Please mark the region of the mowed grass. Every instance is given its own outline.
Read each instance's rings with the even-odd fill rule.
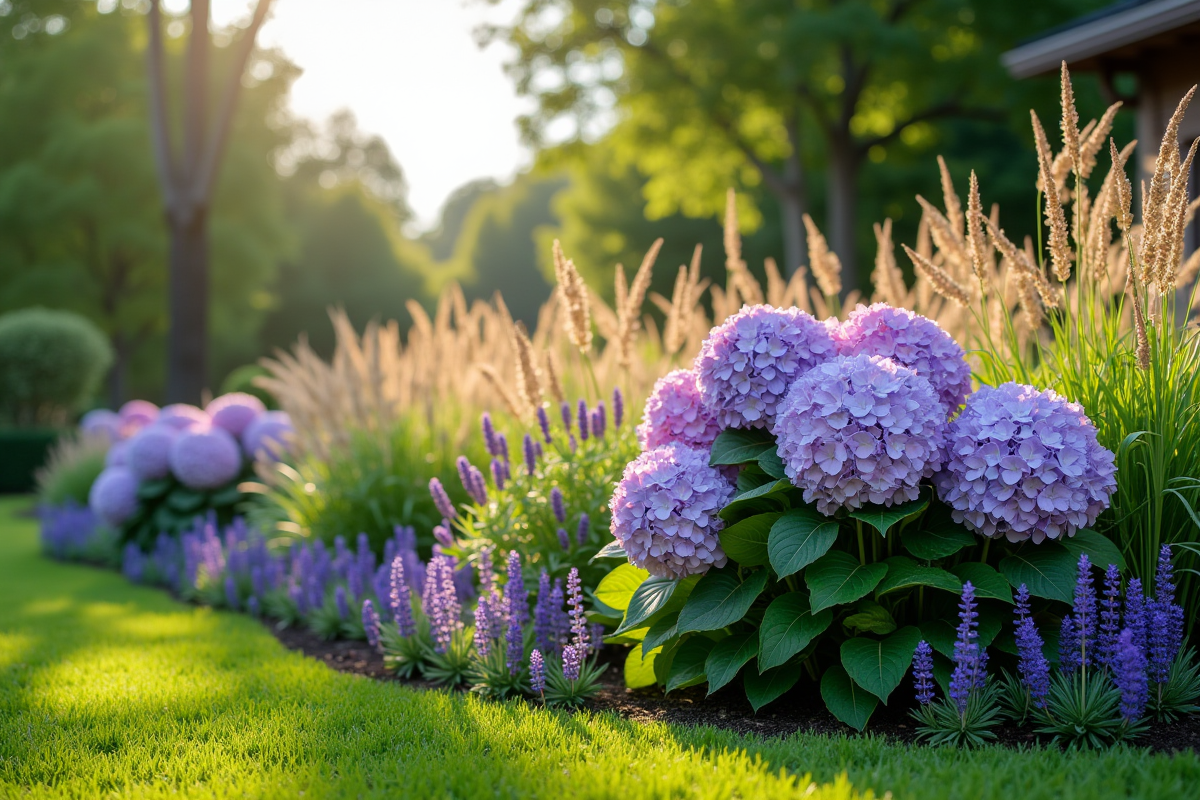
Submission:
[[[549,797],[559,800],[595,797],[779,797],[846,798],[891,793],[894,798],[1190,798],[1200,793],[1200,766],[1195,755],[1153,756],[1132,749],[1089,754],[993,749],[971,752],[894,745],[875,738],[801,735],[764,741],[712,730],[631,723],[609,715],[545,711],[520,702],[489,703],[461,693],[425,692],[339,673],[281,647],[257,622],[245,617],[182,605],[156,590],[132,586],[117,574],[49,561],[38,554],[34,521],[13,516],[28,501],[0,500],[0,797],[406,797]]]

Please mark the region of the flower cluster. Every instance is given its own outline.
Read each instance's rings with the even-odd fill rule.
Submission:
[[[834,336],[839,352],[844,355],[866,354],[888,358],[912,370],[929,381],[948,413],[956,411],[971,392],[971,374],[962,347],[936,322],[905,309],[877,303],[867,307],[859,305],[836,330]]]
[[[1098,443],[1096,430],[1079,405],[1071,403],[1050,390],[1042,391],[1013,382],[997,387],[983,387],[969,398],[962,412],[948,427],[946,468],[934,478],[940,499],[953,509],[953,518],[972,530],[989,537],[1005,536],[1011,541],[1055,539],[1093,524],[1116,488],[1114,455]]]
[[[650,450],[665,444],[678,443],[703,450],[709,448],[721,429],[713,415],[702,402],[694,370],[675,370],[657,381],[645,407],[642,424],[637,427],[638,441],[643,450]]]
[[[867,503],[891,505],[917,499],[919,482],[931,476],[941,464],[945,413],[929,382],[912,370],[880,356],[841,356],[818,366],[796,381],[779,407],[773,429],[787,476],[822,513],[831,514],[840,508],[856,509]]]
[[[711,566],[722,567],[727,560],[717,537],[724,523],[717,515],[733,494],[735,488],[720,471],[708,465],[708,453],[678,444],[669,444],[644,453],[628,465],[610,500],[611,532],[624,548],[631,563],[659,576],[680,577],[704,572]]]

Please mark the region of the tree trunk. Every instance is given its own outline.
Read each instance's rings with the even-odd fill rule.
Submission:
[[[858,288],[858,268],[855,235],[857,216],[857,183],[859,164],[859,156],[848,132],[843,136],[834,137],[830,143],[827,192],[828,218],[827,236],[832,250],[838,255],[842,265],[843,298],[849,292]]]
[[[119,409],[126,399],[128,368],[129,364],[130,348],[125,334],[118,332],[111,337],[114,351],[114,361],[108,377],[108,385],[109,407],[114,410]]]
[[[169,216],[168,224],[170,239],[169,262],[169,301],[170,323],[168,335],[168,369],[166,395],[168,402],[199,403],[207,381],[207,374],[208,244],[208,215],[206,207],[198,207],[188,219],[182,220]]]
[[[807,256],[807,239],[803,216],[806,211],[804,199],[795,191],[776,196],[780,206],[781,224],[783,243],[784,271],[787,276],[793,275],[801,265],[805,263]]]

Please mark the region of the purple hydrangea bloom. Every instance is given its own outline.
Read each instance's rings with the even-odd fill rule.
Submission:
[[[679,577],[706,572],[710,566],[723,567],[727,560],[717,537],[724,524],[717,514],[734,494],[734,485],[718,470],[708,465],[708,453],[672,443],[644,453],[628,465],[610,501],[612,534],[625,550],[631,563],[661,577]]]
[[[380,640],[380,619],[370,599],[365,599],[362,605],[362,623],[369,643],[372,648],[377,648]]]
[[[186,486],[193,489],[204,490],[214,489],[227,483],[237,476],[242,466],[242,454],[237,442],[231,434],[218,427],[205,430],[183,432],[173,442],[170,453],[171,472]]]
[[[1034,708],[1044,708],[1049,690],[1050,674],[1050,665],[1043,652],[1043,640],[1029,612],[1029,594],[1025,584],[1020,584],[1017,595],[1017,607],[1016,642],[1018,653],[1018,671],[1022,683],[1028,692]]]
[[[1118,654],[1118,638],[1120,634],[1120,598],[1121,580],[1119,571],[1116,565],[1110,563],[1105,572],[1103,593],[1100,605],[1097,645],[1097,659],[1100,664],[1112,667]]]
[[[126,461],[127,465],[139,479],[146,481],[155,480],[167,477],[170,473],[170,451],[177,434],[176,430],[167,426],[155,424],[142,429],[129,440]]]
[[[931,647],[926,641],[922,640],[918,644],[915,650],[912,666],[916,693],[916,698],[921,705],[926,705],[933,701],[934,697],[933,666],[933,652]]]
[[[918,498],[920,482],[934,474],[943,461],[945,414],[928,381],[910,369],[880,356],[841,356],[817,366],[795,382],[778,409],[773,429],[787,476],[823,514],[832,514],[840,508],[857,509],[868,503],[890,506]]]
[[[1132,633],[1127,627],[1119,635],[1116,656],[1113,663],[1113,679],[1121,695],[1120,710],[1122,718],[1127,722],[1134,722],[1142,716],[1149,698],[1149,688],[1147,678],[1147,663],[1144,651],[1134,643]]]
[[[120,526],[136,512],[138,505],[137,493],[139,482],[138,477],[130,470],[124,467],[109,467],[104,469],[93,483],[89,492],[89,507],[102,522],[112,526]]]
[[[436,508],[443,517],[450,519],[455,518],[457,514],[456,510],[440,479],[434,477],[429,480],[429,490],[434,502]]]
[[[247,457],[258,460],[275,461],[280,453],[287,453],[292,438],[295,432],[288,414],[282,411],[268,411],[259,415],[244,431],[241,438],[242,445]]]
[[[697,382],[704,405],[723,428],[768,428],[775,417],[776,408],[794,381],[815,366],[828,360],[836,354],[836,346],[825,325],[797,308],[778,309],[768,305],[746,306],[710,331],[695,361]]]
[[[129,440],[113,442],[108,449],[105,456],[105,467],[123,466],[127,465],[128,460]]]
[[[125,403],[118,412],[122,420],[125,429],[135,431],[152,423],[156,420],[160,412],[158,406],[148,401],[135,399]]]
[[[947,437],[948,462],[935,481],[940,499],[951,507],[954,520],[987,537],[1005,536],[1011,541],[1054,539],[1073,535],[1077,529],[1091,525],[1106,507],[1116,486],[1114,454],[1098,443],[1096,430],[1079,405],[1068,402],[1057,393],[1010,382],[996,388],[983,387],[969,398],[963,411],[949,426]]]
[[[78,427],[85,436],[102,437],[110,443],[116,442],[122,438],[123,422],[119,414],[107,409],[95,409],[84,414]]]
[[[247,393],[233,392],[217,397],[206,406],[205,410],[212,420],[212,425],[225,430],[235,437],[241,437],[247,427],[255,421],[267,409],[260,399]]]
[[[839,327],[834,337],[840,353],[844,355],[867,354],[885,357],[911,369],[928,380],[948,413],[954,413],[971,392],[971,373],[963,350],[953,338],[934,321],[905,309],[893,307],[883,303],[877,303],[867,307],[860,304]]]
[[[613,414],[614,426],[619,429],[622,426],[624,418],[624,398],[620,388],[614,388],[612,395]]]
[[[530,671],[531,687],[534,692],[540,695],[544,693],[545,685],[545,664],[543,655],[540,650],[535,648],[530,655]]]
[[[204,410],[186,403],[178,403],[165,406],[158,415],[157,422],[168,426],[180,431],[184,431],[199,427],[209,427],[212,423],[211,418]]]
[[[977,641],[978,635],[978,613],[976,609],[975,591],[972,582],[964,582],[960,605],[960,619],[954,651],[955,668],[951,676],[948,693],[961,714],[965,712],[971,693],[984,685],[986,677],[986,653],[981,650]]]
[[[646,403],[642,422],[636,430],[639,443],[643,450],[650,450],[659,446],[676,442],[699,449],[709,449],[722,428],[703,403],[694,370],[674,370],[658,380]]]

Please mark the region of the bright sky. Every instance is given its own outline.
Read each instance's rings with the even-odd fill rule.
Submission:
[[[280,47],[303,71],[293,90],[292,106],[299,115],[320,121],[341,107],[354,111],[362,130],[383,135],[407,175],[411,203],[423,228],[435,225],[441,205],[456,187],[483,176],[505,180],[529,160],[528,151],[520,145],[515,119],[524,107],[501,67],[507,53],[498,44],[481,51],[471,33],[479,23],[511,13],[512,1],[495,8],[477,0],[274,0],[272,17],[260,33],[261,44]],[[213,0],[213,20],[220,25],[249,15],[249,0]]]

